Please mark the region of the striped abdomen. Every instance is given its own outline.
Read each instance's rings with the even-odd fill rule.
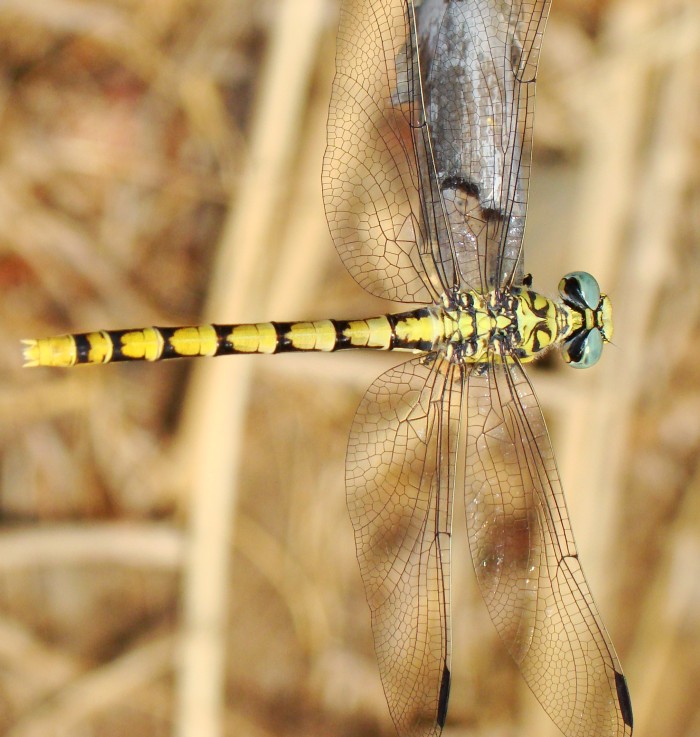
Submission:
[[[412,312],[351,321],[329,320],[284,323],[276,322],[230,325],[210,325],[190,327],[164,328],[153,327],[129,330],[92,332],[25,341],[24,352],[25,366],[72,366],[78,364],[98,364],[119,361],[142,360],[153,361],[182,357],[317,351],[326,352],[357,348],[418,351],[432,350],[444,334],[442,320],[435,308],[421,308]]]

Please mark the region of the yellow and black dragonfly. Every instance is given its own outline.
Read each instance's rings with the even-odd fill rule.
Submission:
[[[455,493],[464,493],[470,550],[479,588],[501,638],[541,705],[567,737],[632,735],[632,712],[625,677],[582,572],[544,419],[522,365],[557,345],[568,364],[582,369],[595,363],[612,335],[611,303],[588,273],[572,272],[560,280],[558,301],[535,292],[523,268],[523,243],[529,179],[536,71],[550,0],[343,0],[323,175],[324,198],[330,229],[340,257],[357,282],[374,295],[412,305],[403,312],[373,318],[104,331],[25,341],[27,365],[61,366],[126,360],[363,348],[412,352],[417,355],[379,377],[366,393],[351,428],[346,467],[349,511],[355,532],[358,559],[370,609],[379,668],[391,715],[401,737],[439,735],[445,722],[450,688],[450,569],[452,512]]]

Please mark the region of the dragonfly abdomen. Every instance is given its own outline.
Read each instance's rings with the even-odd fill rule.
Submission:
[[[303,322],[274,322],[228,325],[209,325],[186,327],[151,327],[135,329],[74,334],[24,341],[24,365],[69,367],[78,364],[100,364],[122,361],[155,361],[181,357],[213,356],[239,354],[270,354],[290,352],[330,352],[347,349],[366,348],[377,350],[401,350],[417,352],[431,350],[440,337],[441,323],[432,308],[423,308],[401,315],[388,315],[356,320],[326,320]]]

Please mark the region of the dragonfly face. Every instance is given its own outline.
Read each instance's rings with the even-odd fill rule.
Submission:
[[[587,368],[597,363],[601,355],[604,342],[609,342],[613,336],[612,309],[609,298],[601,293],[597,282],[590,274],[583,272],[573,272],[564,276],[559,285],[560,295],[575,317],[575,327],[562,345],[562,354],[566,363],[575,368]]]
[[[341,259],[357,282],[374,295],[423,308],[367,319],[96,332],[28,342],[24,353],[29,365],[53,365],[205,355],[343,350],[348,348],[399,349],[421,354],[381,375],[368,390],[357,411],[350,434],[346,464],[348,507],[354,528],[358,561],[370,610],[379,669],[392,718],[401,737],[437,737],[445,724],[451,677],[450,544],[454,494],[464,494],[470,552],[480,592],[502,641],[545,711],[567,737],[631,737],[633,720],[628,690],[614,647],[599,615],[581,567],[544,417],[522,365],[558,343],[569,365],[581,368],[594,364],[613,332],[610,302],[590,275],[574,271],[560,282],[560,303],[532,291],[523,270],[523,241],[530,168],[536,71],[550,0],[343,0],[323,174],[324,203],[331,233]]]

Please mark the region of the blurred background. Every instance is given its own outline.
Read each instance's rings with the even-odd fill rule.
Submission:
[[[375,355],[287,356],[53,370],[22,370],[18,340],[70,331],[157,325],[360,316],[389,308],[366,295],[345,272],[330,242],[322,207],[320,177],[338,10],[337,0],[102,0],[4,0],[0,6],[0,371],[0,734],[16,737],[141,735],[191,737],[316,735],[386,737],[394,734],[379,682],[344,493],[344,451],[353,412],[370,382],[396,358]],[[540,70],[525,264],[539,289],[552,295],[563,272],[582,268],[595,274],[616,308],[615,343],[592,372],[568,372],[555,355],[530,373],[548,419],[585,572],[628,675],[639,737],[700,735],[700,298],[700,8],[695,0],[554,0]],[[502,648],[475,589],[466,547],[454,550],[454,680],[446,736],[557,735]]]

